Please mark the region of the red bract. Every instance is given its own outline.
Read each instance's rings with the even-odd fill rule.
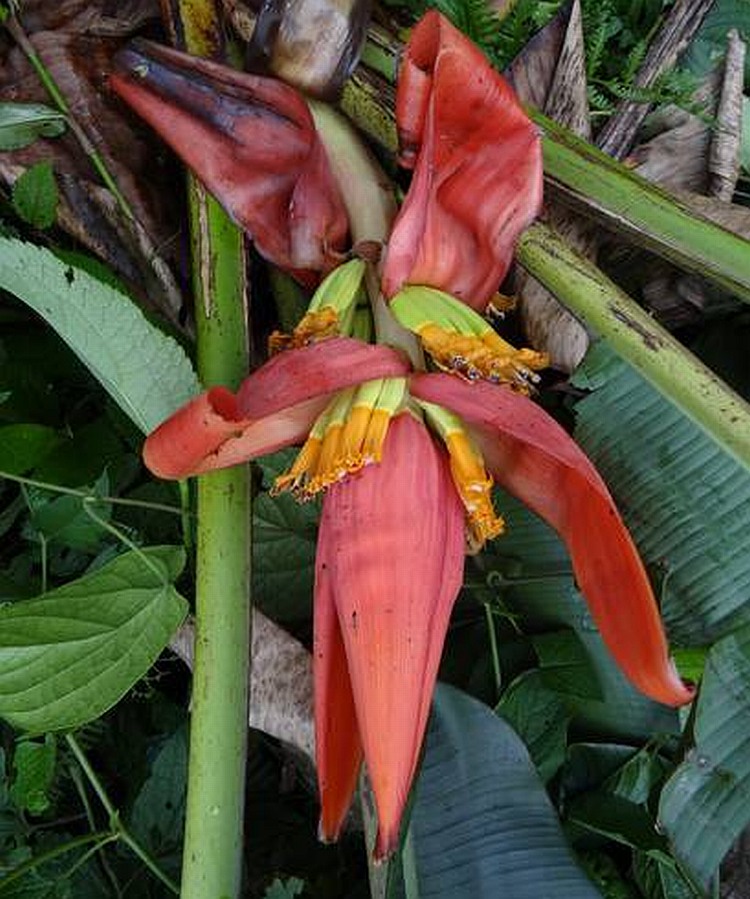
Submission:
[[[602,637],[621,669],[641,692],[666,705],[679,705],[691,700],[691,691],[684,686],[670,660],[659,613],[644,566],[607,488],[591,462],[563,428],[527,397],[485,383],[469,384],[448,375],[414,375],[411,380],[411,394],[421,399],[446,406],[462,418],[474,438],[495,481],[543,518],[560,534],[569,549],[578,586],[586,599]]]
[[[397,847],[400,821],[416,770],[451,611],[463,579],[464,533],[463,510],[445,458],[424,427],[407,412],[390,423],[382,464],[367,466],[361,473],[332,486],[325,495],[319,534],[316,571],[314,664],[318,774],[321,787],[321,831],[324,838],[334,840],[351,802],[360,755],[350,717],[353,707],[378,813],[377,857],[384,857]]]
[[[436,11],[428,12],[412,32],[399,74],[396,108],[402,164],[414,168],[413,180],[390,237],[384,268],[383,291],[390,299],[406,283],[436,287],[483,311],[509,268],[517,235],[538,215],[542,196],[542,165],[540,143],[536,128],[522,110],[511,88],[473,44]]]
[[[110,76],[110,85],[175,150],[231,215],[251,235],[261,253],[272,262],[296,274],[303,282],[314,282],[316,272],[327,271],[339,262],[347,241],[348,223],[344,207],[306,103],[293,89],[273,79],[246,74],[145,41],[135,41],[115,58],[116,71]]]
[[[384,346],[372,346],[347,338],[335,339],[277,355],[245,381],[236,395],[225,388],[214,388],[190,401],[156,429],[146,440],[143,452],[144,460],[151,471],[159,477],[177,479],[227,467],[302,441],[332,395],[338,391],[361,382],[363,367],[369,372],[367,378],[401,377],[409,371],[408,364],[398,352]]]
[[[395,848],[402,814],[416,768],[450,612],[461,585],[463,573],[463,519],[460,465],[427,431],[408,411],[398,411],[387,432],[381,461],[346,475],[331,454],[330,486],[324,497],[316,565],[314,663],[317,757],[322,804],[321,836],[335,839],[350,805],[363,750],[378,812],[379,830],[376,852],[381,857]],[[628,677],[643,693],[671,706],[686,703],[693,695],[673,670],[652,590],[631,540],[599,475],[568,434],[528,398],[503,386],[468,383],[444,374],[413,374],[408,381],[412,397],[455,411],[466,421],[495,478],[556,528],[570,549],[574,572],[608,647]],[[336,390],[382,378],[404,378],[409,366],[395,351],[336,337],[305,348],[284,351],[246,380],[237,395],[215,389],[188,403],[147,439],[144,455],[153,472],[179,478],[236,463],[300,441]],[[326,456],[326,436],[319,433],[317,461]]]

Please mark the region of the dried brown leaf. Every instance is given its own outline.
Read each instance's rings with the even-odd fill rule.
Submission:
[[[249,725],[279,739],[295,748],[310,760],[314,762],[314,731],[312,673],[312,662],[310,654],[298,641],[257,610],[253,610],[252,625],[252,669],[250,685],[250,704]],[[193,662],[194,631],[191,621],[182,626],[170,642],[170,647],[191,669]]]
[[[572,0],[531,41],[511,66],[513,82],[525,101],[540,106],[546,114],[588,139],[591,133],[587,94],[583,35],[579,0]],[[520,269],[516,273],[522,321],[531,344],[549,353],[552,366],[571,373],[581,361],[588,347],[589,339],[585,328],[537,281]],[[545,218],[574,247],[591,258],[595,255],[596,244],[590,228],[557,204],[550,201],[545,208]]]
[[[119,40],[64,31],[38,31],[30,40],[70,105],[72,114],[83,127],[139,220],[133,227],[112,213],[113,204],[103,194],[91,163],[72,133],[53,139],[40,139],[26,148],[1,155],[0,176],[9,186],[22,170],[40,161],[50,161],[62,187],[63,197],[58,224],[95,252],[136,290],[141,297],[149,297],[153,306],[176,323],[180,298],[174,279],[154,249],[168,247],[178,229],[176,211],[170,207],[168,197],[174,193],[164,151],[150,134],[138,126],[107,88],[106,74],[111,68],[111,56],[121,44]],[[46,92],[21,49],[11,47],[0,62],[0,100],[8,102],[49,102]]]

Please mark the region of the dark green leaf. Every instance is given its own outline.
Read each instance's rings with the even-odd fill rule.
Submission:
[[[309,616],[312,598],[316,539],[319,504],[315,502],[301,504],[288,494],[272,496],[265,492],[255,498],[253,506],[253,588],[255,600],[264,611],[277,621],[295,621]],[[286,450],[264,458],[261,462],[265,485],[270,488],[275,477],[287,469],[294,459],[295,450]]]
[[[56,137],[64,132],[66,124],[65,115],[42,104],[0,103],[0,152],[20,149],[32,143],[39,137]]]
[[[16,807],[33,815],[38,815],[44,812],[50,805],[49,790],[54,779],[56,760],[56,744],[53,736],[48,734],[42,742],[23,739],[16,744],[13,759],[14,778],[10,791],[10,796]]]
[[[661,858],[656,858],[644,852],[635,852],[633,858],[633,875],[645,899],[702,899],[703,894],[689,883],[687,879],[683,877],[674,861]]]
[[[8,425],[0,427],[0,471],[13,475],[20,475],[36,467],[40,462],[55,446],[59,442],[59,438],[54,429],[41,425],[31,423]]]
[[[91,505],[77,495],[62,495],[40,488],[30,487],[25,491],[30,511],[30,528],[26,530],[29,537],[38,539],[38,535],[47,542],[60,544],[70,548],[90,553],[96,552],[102,540],[107,534],[100,523],[85,510],[90,507],[98,518],[107,522],[111,517],[111,504],[102,502]],[[104,475],[92,490],[92,494],[106,494],[108,489],[108,479]]]
[[[556,899],[602,899],[576,864],[564,840],[558,820],[524,746],[513,730],[487,707],[455,689],[440,684],[437,690],[426,743],[426,750],[416,790],[404,857],[408,899],[428,896],[434,899],[495,899],[501,895],[521,899],[548,899],[553,888]]]
[[[589,657],[576,633],[572,629],[558,632],[538,635],[531,639],[539,659],[543,681],[551,689],[585,698],[601,699],[601,692],[598,687],[596,676]]]
[[[694,732],[695,745],[662,791],[659,813],[660,819],[678,857],[696,876],[703,885],[707,886],[731,845],[750,823],[750,626],[716,643],[709,653],[695,717]]]
[[[12,203],[18,216],[37,229],[47,229],[55,223],[57,211],[58,193],[56,181],[51,163],[44,161],[30,166],[14,183],[12,191]]]
[[[181,847],[184,820],[187,767],[187,736],[185,728],[180,728],[165,741],[154,758],[150,775],[143,785],[134,803],[130,819],[130,830],[143,846],[156,855],[161,856],[168,852],[173,852]]]
[[[655,821],[644,807],[622,797],[602,792],[596,792],[574,799],[567,808],[565,820],[591,832],[644,851],[666,854],[668,849],[665,837],[657,832]]]
[[[150,432],[182,404],[198,392],[200,388],[190,362],[180,346],[148,322],[136,305],[123,293],[91,276],[88,272],[63,262],[47,249],[10,238],[0,238],[0,286],[17,296],[42,316],[68,344],[124,411],[143,432]]]
[[[121,462],[126,451],[123,442],[113,430],[112,423],[108,416],[104,415],[74,430],[68,439],[62,441],[40,463],[34,474],[37,479],[56,484],[75,487],[95,481],[105,469],[114,468]]]
[[[619,744],[597,743],[574,743],[568,747],[567,757],[562,776],[561,789],[564,797],[571,797],[598,787],[632,757],[633,747]]]
[[[643,899],[624,878],[613,858],[602,851],[594,851],[589,850],[578,852],[577,857],[584,870],[596,885],[604,899]]]
[[[496,710],[513,728],[525,744],[542,780],[546,782],[552,778],[564,761],[570,715],[560,694],[548,687],[541,672],[535,669],[520,676],[506,690]]]
[[[662,609],[672,639],[693,646],[707,645],[726,632],[750,620],[750,553],[746,552],[746,536],[750,529],[750,481],[746,470],[725,453],[631,369],[598,343],[589,353],[575,380],[578,385],[594,392],[576,405],[577,421],[575,436],[599,469],[613,493],[645,561],[661,581]]]
[[[645,747],[635,753],[615,772],[608,778],[604,786],[603,791],[626,799],[635,803],[646,804],[653,790],[665,777],[668,767],[666,762],[650,747]]]
[[[263,899],[294,899],[302,893],[305,887],[304,882],[297,878],[293,877],[282,881],[277,877],[264,893]]]
[[[124,554],[96,572],[39,597],[0,608],[0,715],[19,728],[35,732],[72,728],[98,717],[115,703],[148,670],[182,620],[188,605],[176,591],[172,583],[184,567],[185,553],[180,547],[157,547]]]

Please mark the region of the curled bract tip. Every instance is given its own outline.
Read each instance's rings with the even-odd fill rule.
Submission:
[[[240,72],[148,41],[135,41],[116,54],[110,84],[116,93],[150,124],[223,205],[231,217],[251,235],[262,255],[307,283],[314,283],[318,273],[328,271],[341,261],[347,246],[348,217],[306,102],[294,89],[278,80]]]
[[[383,289],[387,298],[394,296],[404,284],[424,284],[444,290],[480,311],[485,308],[508,270],[519,234],[539,214],[542,197],[542,163],[540,137],[505,80],[494,70],[478,48],[437,11],[429,11],[412,31],[399,73],[396,102],[396,112],[402,163],[414,169],[411,186],[393,229],[384,262]]]

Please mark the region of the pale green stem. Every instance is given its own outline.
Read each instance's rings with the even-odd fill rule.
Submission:
[[[196,573],[196,631],[182,889],[183,899],[234,899],[240,894],[243,845],[244,787],[247,745],[248,695],[250,647],[250,533],[251,515],[249,467],[244,465],[199,477]],[[199,377],[206,386],[221,384],[235,387],[248,372],[243,239],[217,204],[193,182],[191,190]]]
[[[488,632],[495,683],[498,699],[502,688],[502,673],[501,669],[497,637],[493,613],[490,603],[486,602],[484,605],[486,621]]]
[[[73,763],[70,767],[70,774],[75,786],[84,809],[87,820],[92,831],[96,830],[96,824],[94,815],[85,786],[80,768]],[[122,891],[118,881],[107,859],[106,853],[103,850],[100,857],[100,863],[105,875],[110,882],[117,898],[118,899],[122,896]]]
[[[199,477],[197,488],[198,516],[196,542],[195,650],[193,674],[186,815],[181,892],[182,899],[238,899],[241,889],[250,653],[250,533],[251,513],[249,466],[243,465]],[[188,184],[198,374],[205,387],[222,385],[235,389],[248,373],[248,327],[244,239],[240,231],[191,175]],[[161,6],[169,12],[169,28],[190,54],[218,58],[222,47],[221,24],[215,0],[174,0]]]
[[[159,867],[149,854],[128,831],[122,823],[118,811],[110,799],[100,780],[74,736],[67,733],[65,738],[68,745],[95,793],[106,811],[113,834],[129,848],[158,880],[162,882],[174,895],[179,895],[179,888]]]
[[[542,128],[545,177],[548,185],[556,195],[582,213],[597,218],[608,227],[683,268],[712,280],[746,301],[750,301],[750,241],[707,220],[677,197],[649,182],[593,146],[532,108],[528,113]]]
[[[520,264],[598,335],[604,338],[612,348],[672,403],[688,416],[724,449],[743,465],[750,468],[750,406],[686,349],[594,265],[576,253],[543,224],[535,224],[524,233],[518,245],[517,257]]]
[[[40,866],[54,860],[67,853],[94,843],[94,848],[98,850],[110,843],[119,840],[119,834],[108,832],[100,832],[87,834],[65,843],[59,845],[41,854],[29,859],[4,875],[0,887],[0,894],[6,891],[9,886]]]
[[[330,166],[341,191],[348,215],[354,243],[372,241],[385,246],[397,211],[394,194],[387,177],[352,127],[343,117],[330,107],[315,101],[308,101],[317,130],[325,147]],[[378,342],[402,349],[410,359],[415,369],[424,369],[424,359],[419,342],[415,336],[400,325],[389,311],[380,291],[380,265],[367,266],[365,281],[372,308],[375,330]]]
[[[122,543],[130,550],[139,556],[145,567],[149,568],[156,578],[166,586],[167,584],[164,573],[142,549],[121,530],[94,511],[92,505],[99,500],[83,501],[82,506],[84,513],[96,523],[105,531],[111,534]]]
[[[18,475],[0,471],[0,479],[10,480],[25,486],[30,486],[66,495],[79,497],[83,501],[120,505],[128,507],[140,508],[184,516],[184,510],[178,507],[163,504],[117,497],[105,496],[90,493],[81,489],[71,488]]]

